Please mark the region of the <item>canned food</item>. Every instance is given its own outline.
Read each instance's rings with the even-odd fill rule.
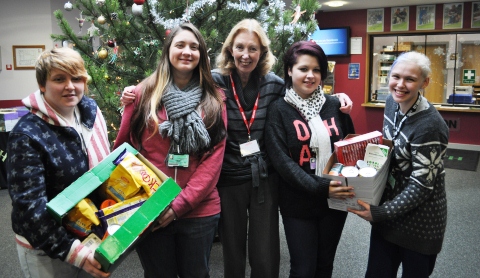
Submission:
[[[372,177],[376,175],[377,171],[375,168],[371,167],[366,167],[359,170],[359,175],[362,177]]]
[[[358,160],[356,163],[356,167],[359,169],[361,169],[369,166],[368,165],[364,160]]]
[[[332,167],[328,174],[330,175],[339,176],[343,167],[343,164],[339,163],[335,163]]]
[[[108,224],[107,231],[106,230],[105,234],[102,240],[104,240],[110,235],[112,235],[122,226],[118,224],[110,224],[109,226]]]
[[[359,170],[354,166],[344,166],[341,172],[342,176],[347,177],[357,177],[359,173]]]

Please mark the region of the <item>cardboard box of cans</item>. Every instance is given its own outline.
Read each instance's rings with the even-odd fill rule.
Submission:
[[[114,234],[107,237],[95,250],[95,258],[101,263],[103,271],[111,272],[120,264],[135,247],[138,242],[149,232],[149,226],[182,190],[171,177],[167,176],[142,156],[137,150],[127,143],[124,143],[116,149],[96,166],[84,174],[47,204],[47,209],[59,223],[62,223],[62,218],[79,202],[100,186],[109,178],[116,166],[113,162],[125,149],[135,155],[159,177],[163,182],[154,194],[147,199],[140,207]]]
[[[357,204],[357,200],[361,200],[373,205],[378,205],[386,185],[389,172],[389,167],[393,145],[391,140],[383,139],[381,144],[388,146],[390,148],[387,161],[384,164],[373,177],[363,177],[359,176],[355,177],[349,177],[330,175],[329,172],[333,165],[338,162],[337,156],[334,152],[331,156],[323,172],[323,177],[329,178],[333,180],[337,180],[342,181],[342,184],[354,187],[355,197],[350,199],[342,200],[329,198],[327,201],[330,208],[345,211],[349,208],[362,209],[362,207]],[[359,135],[348,135],[346,139]]]

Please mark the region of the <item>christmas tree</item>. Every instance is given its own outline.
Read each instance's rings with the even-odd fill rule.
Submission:
[[[65,10],[70,11],[74,8],[79,9],[78,27],[87,29],[86,35],[79,35],[78,28],[72,28],[60,9],[54,13],[63,34],[55,34],[51,37],[57,41],[67,42],[83,55],[90,78],[89,82],[90,96],[96,100],[104,115],[109,129],[109,138],[112,142],[116,136],[121,116],[119,96],[125,86],[137,84],[155,70],[163,45],[163,41],[171,29],[183,22],[191,22],[200,30],[208,46],[212,69],[215,68],[215,59],[221,49],[223,42],[234,25],[244,18],[254,18],[260,22],[271,40],[271,50],[278,59],[273,71],[282,77],[283,55],[293,42],[306,39],[317,27],[315,13],[320,6],[317,0],[294,0],[290,8],[282,0],[231,0],[200,0],[196,1],[170,0],[76,0],[73,4],[69,2],[65,4]]]

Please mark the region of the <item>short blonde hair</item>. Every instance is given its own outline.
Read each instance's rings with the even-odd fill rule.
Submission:
[[[230,51],[232,50],[234,40],[239,33],[243,32],[247,32],[256,34],[261,44],[261,55],[256,68],[262,76],[266,75],[271,69],[277,60],[270,49],[270,41],[260,23],[254,19],[244,19],[236,24],[232,29],[226,39],[221,50],[221,53],[217,56],[216,61],[217,67],[223,75],[228,75],[236,68],[233,56]]]
[[[395,66],[404,62],[412,63],[419,67],[421,71],[422,77],[425,79],[429,77],[432,71],[431,70],[430,65],[431,67],[431,62],[430,60],[425,54],[414,51],[409,51],[411,52],[405,52],[399,55],[394,62],[391,67],[390,74]]]
[[[87,70],[85,68],[84,60],[78,52],[70,48],[66,47],[56,48],[42,52],[38,58],[35,66],[37,83],[41,86],[45,87],[47,79],[50,75],[53,68],[58,69],[64,71],[69,74],[76,77],[81,77],[85,84],[85,92],[88,92],[88,87],[86,84],[88,76]]]

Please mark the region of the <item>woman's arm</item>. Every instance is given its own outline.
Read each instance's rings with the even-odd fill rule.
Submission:
[[[122,116],[120,127],[114,144],[113,149],[115,149],[123,143],[127,141],[130,145],[132,143],[130,139],[130,124],[131,118],[133,115],[135,109],[135,105],[126,105],[124,110]],[[140,91],[140,86],[133,87],[132,85],[133,89],[131,94],[135,97],[132,98],[132,103],[133,103],[135,99],[140,97],[139,93]],[[129,88],[131,87],[126,87]]]
[[[67,232],[65,228],[54,219],[49,213],[46,208],[46,203],[49,201],[47,197],[47,187],[52,187],[56,185],[46,184],[45,175],[46,168],[41,158],[41,152],[37,148],[39,143],[25,134],[11,133],[8,146],[8,165],[9,173],[8,177],[9,191],[12,201],[12,226],[15,233],[25,238],[32,247],[42,250],[50,257],[55,259],[57,258],[78,267],[83,268],[94,277],[107,277],[111,274],[100,271],[100,264],[93,258],[93,254],[91,250],[80,243],[80,241]]]
[[[343,112],[341,113],[350,114],[353,108],[353,103],[351,99],[349,98],[347,94],[343,93],[338,93],[333,95],[339,98],[341,106],[340,109]]]
[[[9,191],[12,201],[12,223],[13,229],[17,234],[26,238],[31,245],[35,248],[43,250],[49,257],[64,260],[74,240],[74,239],[48,212],[45,204],[49,201],[47,195],[47,186],[45,178],[46,169],[42,159],[42,155],[37,142],[26,135],[17,133],[10,133],[7,150],[8,154],[7,168],[8,170],[7,181],[9,185]]]
[[[438,133],[432,131],[424,134],[420,140],[415,140],[411,142],[411,154],[416,154],[411,156],[412,171],[408,179],[408,185],[397,195],[391,200],[387,201],[381,205],[377,206],[368,206],[370,215],[367,213],[359,213],[359,211],[350,211],[365,219],[369,218],[371,221],[376,222],[394,218],[399,216],[404,215],[420,206],[426,199],[430,198],[434,191],[439,175],[444,175],[442,158],[447,146],[448,141],[442,140]],[[400,186],[401,180],[398,180],[395,186]],[[408,199],[408,202],[403,201]],[[366,209],[368,207],[363,205]],[[388,183],[386,186],[390,186]]]
[[[122,93],[120,100],[122,106],[127,106],[135,101],[135,96],[134,92],[133,92],[136,86],[132,85],[132,86],[125,87]]]

